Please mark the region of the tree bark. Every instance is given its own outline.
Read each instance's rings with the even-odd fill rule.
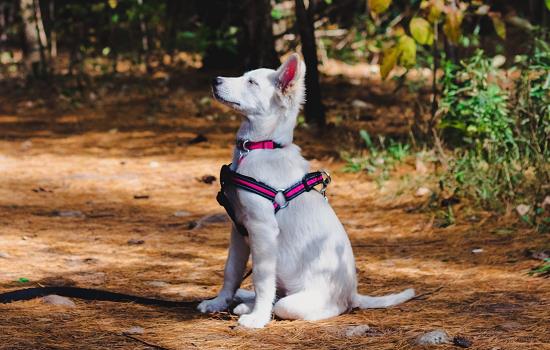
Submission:
[[[271,4],[270,0],[249,0],[244,4],[246,17],[245,21],[246,35],[246,42],[243,52],[247,53],[245,60],[245,68],[252,69],[262,67],[267,67],[274,68],[278,66],[280,62],[277,54],[275,50],[275,42],[273,34],[273,24],[271,14]]]
[[[28,73],[36,77],[43,77],[47,75],[48,71],[47,57],[46,53],[47,43],[47,38],[44,29],[38,0],[20,0],[21,17],[23,21],[26,47],[25,46],[24,55],[25,65]]]
[[[325,126],[325,112],[321,97],[321,92],[319,80],[318,61],[316,44],[313,21],[313,12],[312,8],[313,0],[310,0],[307,11],[303,0],[295,0],[297,22],[302,45],[302,52],[305,62],[307,70],[305,79],[306,85],[306,97],[305,110],[306,122],[315,124],[321,127]]]

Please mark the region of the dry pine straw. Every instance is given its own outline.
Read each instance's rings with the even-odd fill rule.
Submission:
[[[181,118],[160,112],[154,125],[142,119],[130,119],[145,112],[145,101],[130,103],[115,93],[111,105],[107,99],[102,113],[85,109],[73,114],[37,108],[29,110],[5,107],[0,119],[8,137],[0,142],[0,251],[10,256],[0,259],[0,292],[36,285],[78,285],[158,298],[195,300],[214,296],[220,287],[228,237],[229,222],[211,223],[191,230],[189,223],[208,215],[222,213],[214,199],[218,187],[196,181],[205,174],[217,174],[220,165],[228,160],[236,122],[224,117],[215,121],[204,119],[204,114],[226,112],[217,107],[202,112],[196,103],[206,91],[180,98],[175,102]],[[459,217],[459,224],[446,228],[434,228],[432,214],[408,209],[423,202],[413,197],[414,188],[407,189],[404,195],[395,196],[396,183],[390,182],[381,190],[363,175],[340,173],[343,164],[331,160],[330,142],[321,143],[302,130],[297,137],[316,167],[333,169],[335,182],[330,189],[330,200],[349,232],[356,256],[360,292],[378,294],[414,287],[421,293],[436,291],[422,298],[387,310],[363,310],[318,322],[273,320],[264,330],[248,330],[237,327],[236,316],[226,313],[204,316],[191,309],[172,309],[121,303],[76,301],[77,308],[67,309],[46,305],[39,300],[0,305],[0,349],[149,349],[153,348],[182,349],[264,348],[269,349],[409,349],[418,334],[438,327],[471,340],[475,349],[549,349],[550,294],[548,280],[527,276],[526,271],[537,263],[524,257],[523,250],[548,244],[543,236],[517,224],[515,218],[500,218],[481,213],[481,222],[469,222]],[[365,324],[372,328],[368,335],[350,338],[343,335],[346,327]],[[59,217],[54,212],[73,209],[82,212],[84,217]],[[193,145],[186,145],[198,132],[207,135],[209,142]],[[127,337],[121,333],[133,326],[143,327],[145,333]],[[145,240],[143,245],[128,245],[130,239]],[[32,281],[26,284],[14,282],[22,276]],[[423,178],[410,169],[404,170],[414,178]],[[188,211],[186,217],[172,215],[177,211]],[[471,254],[473,248],[484,248],[482,254]],[[135,195],[148,195],[148,199],[134,199]],[[0,101],[6,106],[18,102]],[[441,349],[454,347],[442,344]]]

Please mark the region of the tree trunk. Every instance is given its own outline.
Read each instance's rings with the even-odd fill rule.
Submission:
[[[275,43],[273,33],[273,24],[271,14],[271,0],[249,0],[244,4],[246,17],[245,21],[246,37],[246,41],[243,52],[246,52],[245,63],[245,68],[252,69],[262,67],[276,68],[279,64],[279,59],[275,49]]]
[[[51,25],[50,38],[50,57],[52,60],[57,57],[57,34],[56,29],[54,24],[55,22],[55,2],[54,0],[50,0],[49,7],[49,13]]]
[[[21,16],[23,21],[26,47],[25,46],[24,55],[25,65],[28,73],[36,77],[43,77],[47,75],[48,69],[46,52],[47,44],[47,40],[43,24],[38,0],[20,0]]]
[[[309,0],[309,8],[306,10],[303,0],[295,0],[297,21],[302,45],[302,52],[305,62],[307,70],[305,79],[306,85],[306,96],[305,111],[306,121],[317,125],[321,127],[325,126],[325,114],[324,107],[321,100],[321,92],[319,80],[318,61],[313,21],[313,12],[312,8],[313,0]]]

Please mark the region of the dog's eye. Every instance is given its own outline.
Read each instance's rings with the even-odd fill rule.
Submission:
[[[254,85],[258,85],[258,84],[255,80],[251,79],[249,79],[248,82],[249,84]]]

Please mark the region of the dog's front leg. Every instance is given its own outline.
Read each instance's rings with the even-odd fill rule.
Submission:
[[[216,298],[209,300],[205,300],[198,305],[198,310],[204,313],[211,312],[216,312],[226,310],[232,301],[236,291],[239,287],[242,281],[247,262],[250,254],[250,249],[243,236],[233,227],[232,228],[230,246],[224,272],[224,280],[222,289]]]
[[[253,268],[253,282],[256,295],[254,307],[251,313],[243,315],[239,318],[239,324],[246,327],[253,328],[263,328],[271,319],[272,310],[276,292],[277,239],[279,231],[278,225],[274,215],[273,208],[269,206],[265,208],[262,206],[256,208],[249,213],[244,223],[249,233],[250,249],[251,249]]]

